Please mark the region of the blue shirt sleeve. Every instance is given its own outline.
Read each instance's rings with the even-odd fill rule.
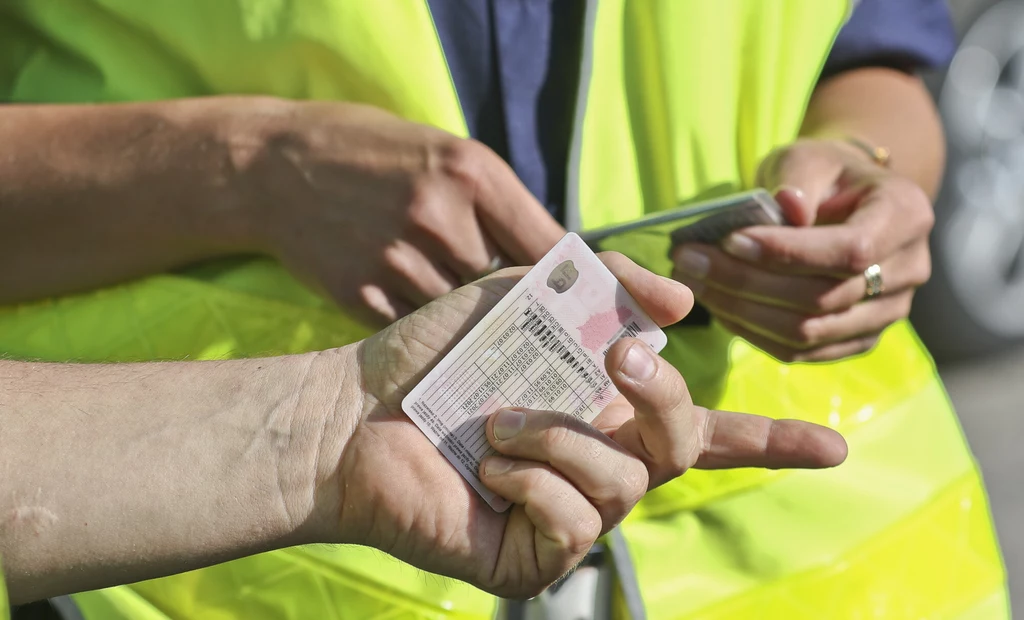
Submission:
[[[827,76],[849,69],[864,66],[886,66],[908,71],[942,67],[950,61],[956,49],[957,42],[950,11],[945,0],[860,0],[847,24],[841,29],[822,73]]]

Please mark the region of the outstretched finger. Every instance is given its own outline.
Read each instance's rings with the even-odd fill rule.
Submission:
[[[635,408],[634,416],[613,433],[613,438],[647,464],[653,487],[681,474],[691,467],[827,467],[837,465],[845,459],[846,443],[838,433],[825,427],[797,421],[775,421],[766,417],[711,411],[694,405],[682,377],[674,367],[651,351],[645,343],[631,339],[624,339],[612,347],[606,359],[607,371],[623,396]]]
[[[699,455],[695,467],[706,469],[757,467],[774,469],[791,468],[826,468],[841,464],[847,456],[847,444],[838,432],[826,427],[798,420],[776,420],[762,416],[703,409],[695,416],[702,430]]]

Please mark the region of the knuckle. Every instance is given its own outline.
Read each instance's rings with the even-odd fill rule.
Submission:
[[[585,508],[563,513],[563,519],[557,529],[546,534],[546,537],[563,550],[574,556],[582,556],[590,549],[603,532],[604,524],[600,514],[595,507],[588,503],[584,503]],[[568,504],[570,500],[566,498],[560,498],[563,506]]]
[[[357,297],[362,306],[366,307],[374,314],[374,318],[378,320],[383,319],[386,323],[390,323],[398,319],[397,313],[392,305],[388,301],[386,295],[383,290],[376,286],[365,285],[359,287]]]
[[[565,545],[566,549],[572,553],[581,555],[586,553],[597,539],[601,536],[603,529],[603,522],[599,515],[596,511],[588,511],[588,513],[580,516],[574,523],[574,530],[568,533]]]
[[[651,399],[651,405],[656,411],[667,412],[672,415],[683,415],[693,403],[687,383],[679,371],[669,364],[663,364],[661,369],[655,375],[658,383],[656,389],[660,393],[660,397],[656,395]]]
[[[927,235],[935,225],[935,216],[931,200],[926,191],[920,186],[909,178],[898,176],[888,178],[887,186],[897,198],[901,216],[904,220],[909,222],[914,235]]]
[[[742,264],[733,262],[734,261],[713,261],[710,273],[710,279],[716,280],[727,287],[733,290],[744,291],[763,289],[760,280],[752,274],[752,270]]]
[[[834,312],[849,306],[845,302],[842,286],[826,286],[815,290],[811,295],[807,306],[810,311],[816,314],[824,314]]]
[[[931,233],[935,226],[936,222],[936,216],[933,208],[929,202],[926,209],[923,210],[922,224],[923,232],[926,235]]]
[[[916,284],[918,286],[925,284],[931,279],[932,273],[932,262],[930,254],[926,252],[918,276]]]
[[[667,462],[667,473],[673,478],[683,475],[695,464],[701,454],[702,448],[700,444],[688,442],[687,443],[678,445],[670,453]]]
[[[656,471],[655,477],[660,484],[683,475],[688,471],[699,455],[699,447],[695,445],[688,446],[678,446],[668,451],[666,455],[659,460],[655,467]]]
[[[546,468],[540,467],[534,467],[521,470],[518,475],[521,476],[521,484],[524,495],[529,498],[536,498],[544,496],[549,485],[550,477],[554,474]]]
[[[799,144],[791,146],[778,148],[773,154],[773,171],[778,175],[785,173],[788,169],[801,167],[806,161],[816,156],[811,150]]]
[[[848,240],[844,259],[845,261],[845,269],[851,273],[861,273],[876,262],[876,248],[873,234],[865,234],[858,231],[851,232],[851,236]]]
[[[478,184],[483,172],[483,167],[490,155],[490,149],[478,141],[471,139],[452,138],[443,143],[439,150],[440,167],[442,172],[448,176],[464,183],[469,187],[474,187]]]
[[[873,349],[878,344],[880,337],[878,334],[869,336],[859,339],[857,350],[854,353],[855,355],[865,353]]]
[[[403,271],[406,265],[406,257],[400,246],[396,244],[389,244],[383,248],[381,256],[383,264],[390,270],[399,272]]]
[[[540,433],[539,444],[545,454],[557,454],[566,451],[572,443],[572,434],[568,428],[562,424],[556,424],[545,429]]]
[[[464,244],[455,243],[453,244],[444,246],[449,250],[452,262],[463,267],[474,274],[482,274],[487,271],[491,261],[485,252],[475,251]]]
[[[785,363],[790,363],[798,361],[807,353],[803,350],[798,350],[794,347],[776,343],[767,340],[763,345],[758,347],[763,351],[778,361]]]
[[[626,510],[630,509],[634,506],[643,498],[647,491],[649,483],[649,476],[646,467],[637,462],[636,466],[625,468],[622,476],[621,485],[622,489],[621,493],[622,503]]]
[[[910,314],[913,298],[913,293],[909,291],[900,297],[896,307],[897,312],[897,316],[895,320],[899,320],[907,318]]]
[[[796,264],[802,262],[803,257],[800,249],[788,243],[769,237],[759,239],[763,252],[762,256],[769,259],[773,262],[786,266]]]
[[[918,209],[919,215],[919,227],[920,233],[924,236],[928,235],[934,228],[936,221],[935,213],[930,200],[921,188],[915,188],[921,195],[921,203],[922,207]]]
[[[794,363],[803,360],[803,355],[795,350],[789,348],[785,348],[771,354],[779,361],[785,363]]]
[[[440,189],[437,179],[429,176],[417,180],[413,185],[410,200],[406,212],[406,216],[410,224],[417,228],[428,229],[436,227],[441,215],[441,210],[445,202],[440,194]]]
[[[797,324],[795,335],[795,342],[800,345],[807,348],[815,346],[821,341],[823,336],[822,321],[816,317],[803,317]]]

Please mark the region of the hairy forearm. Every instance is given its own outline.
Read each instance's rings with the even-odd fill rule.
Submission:
[[[812,137],[852,136],[873,145],[887,147],[891,152],[891,165],[895,171],[915,181],[934,198],[938,190],[945,163],[945,147],[941,123],[931,97],[920,79],[894,70],[881,68],[864,68],[841,73],[821,83],[811,99],[802,130],[802,135]]]
[[[249,237],[244,210],[245,198],[236,173],[238,141],[251,110],[270,100],[228,97],[131,104],[81,105],[0,105],[0,266],[0,305],[68,292],[82,291],[206,259],[246,250]]]
[[[329,467],[317,455],[338,452],[337,440],[358,417],[359,395],[351,390],[354,354],[349,348],[321,353],[255,360],[117,365],[69,365],[0,362],[0,552],[14,602],[171,574],[283,546],[335,540],[337,487]]]

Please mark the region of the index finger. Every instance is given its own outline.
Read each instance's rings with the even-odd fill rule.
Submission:
[[[830,428],[799,420],[776,420],[762,416],[705,409],[696,416],[703,429],[700,454],[694,467],[705,469],[716,469],[746,467],[758,467],[774,469],[789,468],[826,468],[841,464],[847,456],[847,445],[842,435]]]

